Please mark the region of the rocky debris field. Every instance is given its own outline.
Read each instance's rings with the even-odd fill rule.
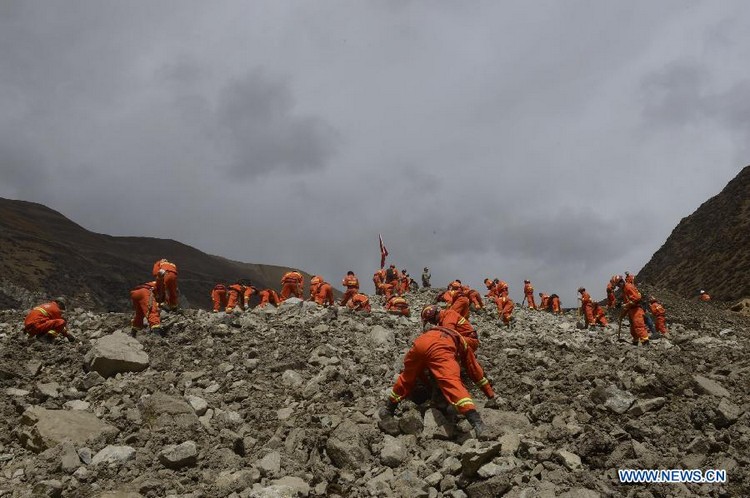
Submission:
[[[387,316],[377,304],[370,315],[290,300],[281,307],[228,316],[189,309],[165,318],[166,338],[142,332],[130,338],[127,314],[71,311],[70,326],[79,342],[53,344],[27,340],[21,330],[24,311],[0,311],[0,496],[189,497],[396,496],[413,497],[609,497],[750,496],[750,411],[747,318],[700,303],[682,301],[669,295],[664,296],[672,337],[643,348],[616,341],[617,325],[591,331],[578,329],[576,312],[560,316],[520,309],[513,330],[500,327],[495,309],[471,316],[482,339],[478,355],[500,398],[495,407],[487,407],[479,389],[471,388],[488,429],[478,442],[466,421],[421,403],[402,402],[394,419],[379,420],[377,412],[402,365],[402,357],[421,329],[418,318]],[[628,468],[727,469],[727,484],[620,484],[616,470]],[[408,295],[415,312],[435,297],[434,290]],[[630,338],[625,324],[621,337]]]

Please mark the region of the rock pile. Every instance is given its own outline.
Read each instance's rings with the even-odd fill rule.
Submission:
[[[489,430],[477,441],[465,419],[405,400],[393,419],[380,421],[376,412],[401,367],[403,355],[420,331],[419,319],[387,315],[377,304],[370,315],[321,308],[306,302],[289,302],[281,307],[228,316],[189,310],[165,318],[166,338],[141,332],[135,340],[127,335],[129,316],[73,310],[70,323],[79,343],[48,344],[26,340],[20,331],[23,311],[0,312],[0,496],[188,497],[315,496],[531,497],[574,496],[750,496],[750,411],[747,319],[740,315],[667,298],[673,337],[640,349],[615,340],[615,326],[596,331],[576,330],[576,314],[561,317],[520,309],[513,330],[499,327],[495,310],[472,316],[482,338],[478,355],[501,398],[490,408],[478,389],[472,392]],[[728,470],[729,483],[709,485],[623,485],[618,482],[617,468],[719,468]],[[434,298],[434,290],[409,295],[415,310]]]

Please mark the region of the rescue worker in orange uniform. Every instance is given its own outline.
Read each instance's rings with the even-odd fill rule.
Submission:
[[[641,302],[642,296],[634,283],[629,283],[625,280],[620,280],[617,287],[622,287],[622,292],[623,306],[620,316],[621,320],[627,313],[630,323],[630,332],[633,339],[633,344],[636,345],[640,344],[645,345],[649,345],[649,336],[644,317],[645,313],[641,306]]]
[[[463,316],[455,310],[450,308],[442,311],[438,305],[429,305],[422,310],[421,315],[423,326],[428,323],[433,325],[437,325],[448,328],[457,332],[464,338],[468,346],[475,352],[479,345],[478,334],[467,318]]]
[[[552,313],[555,314],[562,314],[562,312],[560,300],[558,295],[553,293],[550,297],[550,308]]]
[[[407,271],[405,269],[401,271],[401,276],[399,282],[401,295],[406,294],[410,289],[411,279]]]
[[[699,297],[700,300],[704,302],[707,302],[711,300],[711,296],[706,292],[704,290],[700,290]]]
[[[607,309],[613,309],[616,305],[616,298],[614,290],[616,281],[614,275],[607,285],[606,287]]]
[[[524,280],[524,296],[525,296],[528,308],[534,310],[536,309],[536,305],[534,297],[534,289],[529,280]]]
[[[463,294],[462,290],[458,290],[452,297],[453,301],[448,308],[453,310],[463,317],[468,318],[470,313],[470,302],[468,297]]]
[[[319,285],[323,282],[323,278],[317,275],[311,276],[310,285],[310,296],[309,300],[313,302],[316,295]]]
[[[581,306],[582,310],[585,320],[586,327],[594,325],[595,321],[593,310],[593,305],[592,300],[588,292],[583,287],[579,287],[577,292],[582,295],[578,298],[581,302]]]
[[[226,310],[225,309],[226,313],[230,313],[234,312],[235,308],[239,309],[241,311],[244,307],[243,298],[244,300],[244,286],[238,281],[229,286],[228,291],[228,298]]]
[[[666,311],[662,304],[652,295],[649,300],[650,303],[649,306],[651,313],[654,317],[656,331],[663,335],[667,335],[668,331],[666,325]]]
[[[382,295],[383,293],[382,285],[385,283],[386,272],[383,268],[374,273],[373,278],[373,282],[375,287],[375,291],[376,295]]]
[[[502,318],[503,323],[510,329],[512,321],[513,320],[512,315],[514,308],[514,303],[509,297],[505,296],[495,297],[494,300],[497,307],[498,313]]]
[[[281,300],[275,290],[271,289],[262,289],[258,294],[260,301],[258,305],[259,308],[265,308],[269,303],[276,307],[280,305]]]
[[[178,277],[178,273],[176,265],[166,259],[161,259],[155,263],[152,270],[152,274],[156,281],[155,296],[159,304],[165,303],[167,309],[174,310],[178,308],[178,302],[179,292],[177,284]]]
[[[371,312],[371,305],[368,297],[364,294],[358,293],[346,304],[348,308],[354,311],[362,311]]]
[[[484,308],[484,304],[481,295],[478,291],[467,286],[464,286],[462,290],[463,295],[467,297],[471,306],[474,311],[482,311]]]
[[[605,313],[599,303],[594,301],[593,304],[593,310],[592,310],[595,322],[595,324],[603,327],[607,325],[608,321]]]
[[[339,304],[344,307],[350,299],[355,295],[359,293],[359,289],[360,285],[357,277],[353,271],[348,271],[347,274],[342,281],[342,285],[344,286],[346,290]]]
[[[499,281],[498,279],[490,280],[489,278],[485,278],[484,283],[489,292],[484,296],[490,298],[499,297],[499,293],[497,285],[498,285]]]
[[[221,310],[225,310],[227,306],[228,301],[227,292],[227,288],[225,284],[219,283],[213,288],[211,294],[213,305],[213,312],[215,313]]]
[[[478,438],[485,428],[471,396],[461,379],[461,366],[465,367],[468,376],[483,392],[489,399],[493,399],[495,394],[472,350],[462,336],[454,330],[444,327],[436,326],[417,337],[404,359],[404,367],[389,394],[386,404],[379,412],[382,419],[394,414],[398,403],[409,395],[426,368],[430,371],[444,397],[460,414],[464,415],[474,429]]]
[[[391,293],[398,294],[400,289],[398,285],[399,277],[399,272],[395,265],[391,264],[385,272],[384,285],[386,286],[390,286]],[[387,292],[388,288],[384,286],[384,293]],[[388,299],[388,297],[385,298]]]
[[[329,306],[334,305],[334,299],[332,286],[328,282],[323,281],[318,286],[316,295],[314,299],[315,302],[320,305]]]
[[[540,309],[547,311],[551,310],[550,309],[550,296],[546,294],[541,292],[539,293],[540,301]]]
[[[284,274],[281,280],[282,286],[280,297],[283,302],[291,296],[302,299],[303,296],[302,291],[304,283],[304,279],[301,273],[295,270]]]
[[[161,324],[159,307],[156,298],[155,293],[157,282],[152,281],[138,286],[131,290],[130,295],[135,314],[131,324],[131,335],[135,336],[139,330],[144,329],[144,318],[146,319],[151,330],[160,334]]]
[[[244,286],[243,295],[243,309],[248,310],[251,297],[258,292],[256,287],[247,282]]]
[[[385,308],[388,313],[406,316],[410,316],[409,304],[407,300],[401,296],[392,296],[388,301],[385,306]]]
[[[496,287],[496,291],[498,296],[501,297],[508,297],[509,293],[509,289],[508,284],[504,281],[500,280],[497,284]]]
[[[71,342],[75,341],[75,337],[67,330],[67,321],[63,315],[66,306],[64,298],[60,297],[56,297],[50,302],[42,304],[32,309],[25,318],[24,325],[24,331],[31,337],[35,337],[48,340],[53,340],[61,336],[65,337]]]

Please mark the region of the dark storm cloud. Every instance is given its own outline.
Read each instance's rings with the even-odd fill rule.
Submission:
[[[278,81],[272,81],[257,69],[245,77],[229,84],[219,96],[217,115],[218,133],[227,140],[219,140],[232,151],[231,174],[241,177],[251,177],[270,172],[294,173],[323,169],[335,151],[336,132],[321,119],[310,116],[299,116],[294,114],[294,100],[288,86]]]

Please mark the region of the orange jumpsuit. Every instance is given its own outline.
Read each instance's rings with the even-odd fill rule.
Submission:
[[[243,299],[245,290],[243,286],[237,283],[236,283],[229,286],[228,293],[228,300],[226,309],[226,313],[232,313],[235,307],[243,308]]]
[[[315,297],[319,286],[323,281],[322,277],[316,275],[311,278],[310,283],[310,301],[314,300]]]
[[[227,287],[223,284],[217,284],[212,290],[211,295],[213,303],[213,312],[217,312],[221,310],[226,308],[227,304]]]
[[[536,309],[536,306],[534,296],[534,289],[531,283],[525,283],[524,288],[524,293],[529,309]]]
[[[271,289],[265,289],[259,292],[260,302],[258,306],[259,308],[263,308],[269,303],[276,307],[278,307],[280,303],[280,299],[278,295],[275,290]]]
[[[700,294],[700,295],[699,299],[702,301],[707,302],[711,300],[711,298],[709,294],[704,292],[705,293]]]
[[[358,293],[347,303],[347,307],[355,311],[364,311],[371,312],[371,307],[369,299],[365,294]]]
[[[581,294],[581,307],[582,307],[586,325],[588,326],[594,324],[595,320],[593,312],[593,304],[590,296],[588,292],[584,291]]]
[[[657,331],[663,335],[669,334],[668,333],[665,316],[666,314],[665,308],[661,304],[656,301],[651,301],[649,308],[651,312],[654,317],[655,327]]]
[[[604,311],[598,303],[594,302],[593,305],[593,310],[592,310],[595,322],[593,322],[597,325],[606,326],[608,323],[606,315]]]
[[[494,397],[494,392],[472,350],[461,336],[456,331],[443,327],[435,327],[417,337],[404,359],[404,367],[389,395],[389,401],[397,403],[408,396],[425,369],[429,369],[445,399],[463,414],[475,409],[475,405],[466,387],[461,380],[461,366],[464,366],[469,377],[490,398]]]
[[[606,289],[607,304],[607,308],[610,309],[614,308],[616,304],[616,299],[614,290],[614,286],[612,282],[608,282]]]
[[[26,317],[24,323],[24,331],[31,337],[47,335],[54,338],[61,334],[67,337],[67,322],[62,316],[62,312],[57,303],[53,301],[38,306],[32,309]]]
[[[299,272],[293,271],[284,274],[281,280],[282,286],[280,297],[282,301],[287,299],[291,296],[293,296],[301,299],[303,297],[302,292],[304,281],[303,277]]]
[[[511,299],[507,297],[502,296],[495,298],[495,302],[498,310],[498,314],[501,315],[504,324],[509,325],[511,321],[512,313],[514,309],[514,303]]]
[[[402,295],[406,293],[410,290],[410,282],[411,280],[409,276],[403,273],[399,281],[400,291]]]
[[[562,313],[560,301],[559,297],[555,294],[553,294],[550,298],[550,305],[552,313],[557,314],[558,314]]]
[[[468,289],[465,293],[469,300],[471,305],[473,305],[475,310],[479,310],[484,308],[483,301],[479,292],[474,289]]]
[[[391,298],[394,293],[394,285],[390,283],[383,283],[380,288],[381,290],[381,295],[383,295],[386,302],[391,299]]]
[[[498,283],[485,278],[484,283],[488,290],[488,292],[485,296],[489,298],[499,297]]]
[[[645,312],[640,305],[640,301],[642,297],[635,284],[625,282],[623,290],[623,311],[627,312],[630,323],[630,331],[634,341],[644,343],[649,341],[649,337],[647,328],[644,319]]]
[[[456,294],[453,299],[453,301],[450,305],[449,309],[453,310],[463,317],[468,318],[470,310],[470,303],[469,298],[461,294]]]
[[[359,286],[360,286],[358,278],[354,274],[350,275],[347,274],[342,281],[342,285],[346,288],[346,290],[339,305],[343,306],[346,305],[349,300],[359,293]]]
[[[540,293],[540,300],[541,300],[540,304],[540,308],[544,310],[549,310],[550,303],[549,300],[550,300],[549,295],[543,294],[545,293]]]
[[[438,316],[438,323],[440,326],[448,328],[457,332],[463,337],[470,348],[475,352],[479,344],[478,334],[466,317],[462,316],[460,313],[453,309],[448,309],[439,311]]]
[[[389,313],[394,314],[398,314],[406,316],[410,316],[410,312],[408,303],[404,297],[398,296],[393,296],[387,301],[385,308]]]
[[[156,282],[150,282],[138,286],[129,293],[132,301],[135,313],[134,317],[131,323],[132,328],[139,330],[144,328],[143,320],[146,318],[151,329],[157,329],[161,327],[159,308],[154,293]]]
[[[508,297],[509,293],[509,288],[507,283],[503,281],[499,281],[496,287],[496,292],[499,297]]]
[[[383,291],[381,287],[385,282],[385,269],[380,269],[374,273],[373,277],[373,281],[375,288],[376,295],[382,295]]]
[[[445,302],[450,306],[453,302],[456,291],[449,288],[445,291],[439,296],[439,300],[441,300]]]
[[[314,300],[317,304],[329,306],[334,304],[333,291],[331,285],[326,282],[322,282],[318,287],[316,296],[315,296]]]
[[[165,259],[163,259],[156,262],[153,267],[152,272],[157,284],[155,291],[155,296],[159,303],[166,302],[168,309],[174,309],[178,307],[178,298],[179,292],[177,286],[178,273],[176,265]],[[162,269],[164,271],[162,279],[160,276]]]

